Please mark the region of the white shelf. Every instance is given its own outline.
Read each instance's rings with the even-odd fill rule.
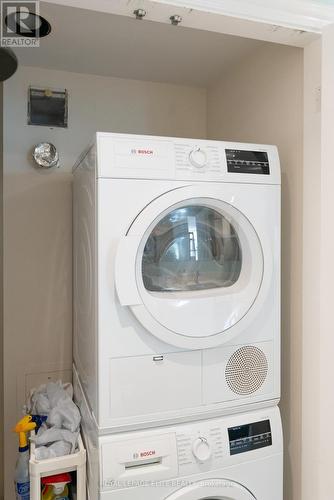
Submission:
[[[81,436],[79,434],[78,447],[78,452],[65,456],[42,460],[37,460],[35,453],[35,443],[31,441],[30,452],[29,470],[30,472],[30,500],[41,500],[41,478],[47,476],[59,474],[65,472],[76,472],[76,496],[77,500],[86,500],[86,451],[83,445]]]

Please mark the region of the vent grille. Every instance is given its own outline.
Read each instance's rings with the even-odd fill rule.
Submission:
[[[262,350],[254,346],[244,346],[233,353],[227,364],[225,372],[226,380],[229,388],[235,393],[239,395],[248,395],[257,391],[263,384],[267,377],[268,371],[268,362],[266,356]]]

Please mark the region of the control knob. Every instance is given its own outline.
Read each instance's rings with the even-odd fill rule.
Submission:
[[[208,441],[205,437],[201,436],[200,436],[193,442],[192,449],[193,454],[198,461],[201,462],[205,462],[210,459],[211,455],[211,449],[210,445]]]
[[[205,167],[207,163],[207,155],[205,151],[199,147],[197,147],[190,152],[189,157],[190,163],[195,167],[199,169]]]

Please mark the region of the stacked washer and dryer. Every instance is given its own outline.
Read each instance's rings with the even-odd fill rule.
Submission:
[[[82,413],[82,432],[88,454],[88,491],[90,500],[282,500],[282,431],[278,403],[280,395],[280,170],[277,149],[273,146],[175,138],[97,133],[93,143],[74,167],[74,395]]]

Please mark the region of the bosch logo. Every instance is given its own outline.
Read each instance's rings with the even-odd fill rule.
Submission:
[[[154,151],[150,149],[131,149],[131,154],[146,155],[153,155],[154,153]]]
[[[138,154],[147,155],[153,155],[153,150],[139,149],[138,152]]]
[[[155,450],[146,450],[148,451],[144,451],[137,453],[133,453],[133,459],[143,458],[153,456],[157,453],[156,452]]]
[[[156,454],[155,450],[148,450],[150,451],[145,451],[140,453],[140,457],[142,458],[145,457],[154,456]]]

